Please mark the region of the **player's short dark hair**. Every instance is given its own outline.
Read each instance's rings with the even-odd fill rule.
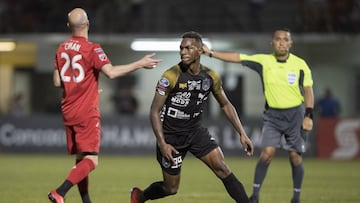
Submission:
[[[291,30],[289,28],[283,27],[281,27],[274,30],[275,31],[283,31],[291,33]]]
[[[202,45],[203,44],[202,39],[202,37],[200,33],[193,31],[187,31],[189,32],[185,32],[182,36],[183,40],[185,38],[189,38],[194,39],[199,43]]]
[[[291,33],[290,29],[285,27],[279,27],[281,28],[276,28],[273,33],[274,34],[276,34],[274,33],[278,31],[282,31],[286,32]]]
[[[291,34],[291,32],[289,28],[283,27],[279,27],[281,28],[276,28],[273,33],[273,36],[271,37],[274,37],[276,32],[278,31],[282,31],[287,32]]]

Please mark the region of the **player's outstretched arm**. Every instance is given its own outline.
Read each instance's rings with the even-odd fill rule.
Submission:
[[[109,79],[113,79],[118,77],[123,76],[142,68],[151,69],[156,67],[161,60],[159,59],[154,59],[155,53],[151,53],[153,54],[148,54],[146,55],[142,58],[132,63],[131,63],[124,65],[120,65],[114,66],[110,64],[107,64],[103,66],[101,70]]]
[[[203,47],[203,54],[204,54],[210,57],[216,58],[223,61],[236,63],[240,62],[240,58],[239,53],[235,52],[223,52],[211,50],[204,44]]]

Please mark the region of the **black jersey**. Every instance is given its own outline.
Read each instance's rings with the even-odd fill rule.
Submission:
[[[161,78],[158,82],[156,89],[157,93],[168,97],[163,107],[161,114],[164,133],[177,134],[181,134],[194,128],[201,126],[201,119],[204,106],[204,102],[207,102],[210,92],[216,95],[221,93],[222,87],[220,78],[216,72],[202,65],[200,73],[197,75],[193,75],[187,72],[186,68],[184,67],[182,63],[179,63],[164,72]]]

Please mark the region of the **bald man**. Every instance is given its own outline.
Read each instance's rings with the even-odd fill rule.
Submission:
[[[100,112],[98,94],[98,80],[100,72],[104,73],[110,80],[127,74],[142,68],[149,69],[155,67],[161,61],[158,59],[153,59],[154,53],[146,55],[142,58],[130,64],[114,66],[111,64],[110,60],[99,44],[88,41],[88,37],[89,21],[86,12],[80,8],[74,8],[68,15],[68,21],[67,25],[72,32],[72,36],[61,44],[57,50],[54,62],[55,70],[54,68],[53,79],[54,85],[63,89],[62,105],[61,106],[67,142],[67,149],[69,154],[76,155],[76,164],[70,171],[66,179],[58,188],[53,190],[48,193],[49,200],[54,203],[63,203],[65,194],[71,189],[73,185],[77,185],[82,199],[83,203],[91,203],[88,191],[88,175],[98,164],[98,157],[100,142]]]

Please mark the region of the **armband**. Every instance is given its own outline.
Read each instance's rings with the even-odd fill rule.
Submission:
[[[308,117],[312,119],[313,119],[313,108],[306,108],[305,111],[305,115],[303,116]]]

